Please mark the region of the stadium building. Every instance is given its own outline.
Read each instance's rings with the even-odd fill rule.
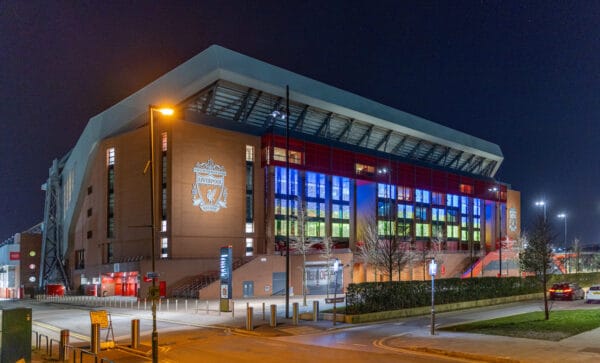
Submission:
[[[499,272],[486,270],[482,261],[498,256],[500,241],[513,241],[520,233],[520,194],[494,178],[504,158],[497,145],[218,46],[214,45],[90,120],[70,153],[52,163],[47,183],[39,287],[59,283],[88,294],[144,296],[152,278],[156,278],[163,296],[219,297],[220,249],[229,246],[233,257],[231,297],[283,294],[288,270],[291,290],[301,293],[304,266],[308,294],[323,294],[336,284],[342,290],[348,283],[389,279],[366,255],[374,233],[380,249],[387,241],[412,257],[392,279],[425,279],[423,264],[433,256],[442,263],[442,277],[455,277],[475,270],[477,276]],[[172,106],[174,115],[162,115],[161,106]],[[342,271],[336,274],[331,270],[337,259]],[[286,269],[287,246],[291,251]]]

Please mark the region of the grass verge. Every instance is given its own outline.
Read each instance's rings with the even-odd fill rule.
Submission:
[[[594,310],[563,310],[550,312],[550,320],[545,320],[543,311],[516,315],[500,318],[463,324],[440,329],[442,330],[460,332],[465,332],[483,334],[557,341],[600,327],[600,310],[592,309]]]

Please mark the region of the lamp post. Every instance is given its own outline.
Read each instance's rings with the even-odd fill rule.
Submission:
[[[536,201],[535,204],[536,206],[544,208],[543,209],[544,223],[546,220],[546,207],[547,203],[543,200],[539,201]]]
[[[492,187],[487,190],[495,193],[496,217],[495,216],[496,223],[496,229],[498,230],[499,242],[498,240],[499,252],[499,272],[498,277],[502,277],[502,236],[501,231],[502,233],[501,227],[502,229],[501,223],[502,219],[500,215],[500,210],[501,210],[499,202],[499,196],[500,188],[496,186]]]
[[[336,258],[334,262],[334,267],[333,265],[334,273],[334,277],[335,281],[334,288],[334,294],[333,305],[334,303],[333,310],[333,325],[335,326],[337,321],[337,317],[336,315],[337,311],[336,307],[337,297],[337,291],[338,285],[337,281],[338,277],[338,270],[340,266],[340,260]]]
[[[559,218],[564,219],[564,255],[565,271],[568,272],[566,268],[567,266],[567,214],[565,213],[561,213],[556,216]]]
[[[150,215],[151,221],[151,267],[152,271],[149,274],[152,280],[152,284],[149,295],[152,301],[152,363],[158,363],[158,336],[156,318],[156,301],[159,294],[157,290],[156,283],[157,274],[155,270],[156,268],[156,233],[155,210],[156,209],[155,194],[156,186],[155,166],[154,113],[156,111],[167,116],[173,115],[174,110],[170,108],[163,108],[149,105],[148,109],[149,117],[149,126],[150,158],[149,162],[150,170],[150,193],[151,211]],[[146,169],[148,168],[148,163]]]
[[[436,273],[437,275],[437,265],[435,261],[435,259],[432,259],[429,265],[429,273],[431,277],[431,322],[430,335],[435,335],[435,313],[434,304],[435,298],[434,300],[435,292],[435,284],[434,284]]]

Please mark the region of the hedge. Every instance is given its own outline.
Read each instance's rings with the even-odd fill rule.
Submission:
[[[431,280],[426,281],[408,281],[374,282],[355,284],[349,284],[346,296],[346,314],[360,314],[420,307],[431,305]],[[517,277],[499,278],[495,277],[439,279],[435,280],[435,304],[444,304],[511,296],[538,293],[544,290],[535,275],[523,278]],[[588,286],[593,284],[600,283],[600,273],[579,273],[581,274],[555,275],[549,275],[549,284],[562,281],[576,282],[583,286]]]

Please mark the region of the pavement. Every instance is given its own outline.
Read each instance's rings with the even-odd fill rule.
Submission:
[[[444,326],[436,326],[435,335],[430,335],[429,329],[406,329],[402,333],[377,340],[372,344],[379,348],[399,353],[406,351],[427,355],[438,355],[479,362],[573,362],[582,363],[600,362],[600,328],[596,329],[555,342],[530,339],[455,332],[440,330]],[[162,303],[156,317],[160,321],[179,322],[200,327],[207,327],[224,330],[232,334],[272,337],[311,335],[329,333],[333,331],[354,328],[356,324],[337,323],[333,325],[330,315],[321,315],[318,321],[300,319],[297,326],[291,319],[285,319],[285,304],[281,297],[272,299],[262,299],[236,300],[234,312],[218,312],[218,301],[198,302],[194,301],[185,304],[185,310],[182,302],[176,304],[177,312],[172,302],[168,308]],[[104,308],[110,310],[112,314],[135,314],[136,318],[151,319],[151,313],[149,308],[130,300],[110,302],[104,299]],[[332,308],[332,304],[326,304],[323,297],[311,297],[305,308],[300,298],[290,299],[290,312],[294,302],[299,303],[299,315],[309,318],[312,313],[313,301],[319,301],[320,311]],[[142,340],[142,345],[136,350],[131,350],[128,345],[129,336],[116,337],[117,344],[121,349],[145,356],[150,354],[149,341]],[[246,306],[252,306],[254,310],[252,329],[246,329]],[[277,314],[277,325],[273,327],[269,321],[271,304],[276,304]],[[45,362],[39,354],[34,354],[32,362]],[[590,307],[598,310],[598,317],[600,320],[600,305],[595,305]],[[62,302],[79,305],[82,301]]]

